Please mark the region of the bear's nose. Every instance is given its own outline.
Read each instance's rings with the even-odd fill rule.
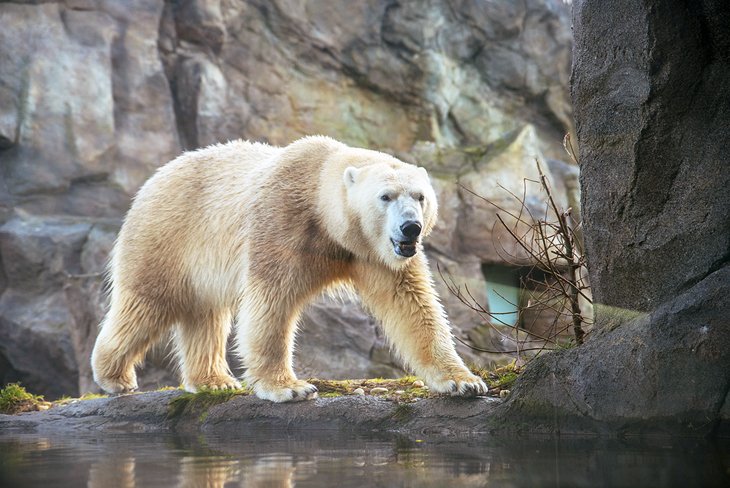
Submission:
[[[415,221],[406,221],[400,228],[401,231],[406,238],[411,240],[415,240],[419,235],[421,231],[421,224]]]

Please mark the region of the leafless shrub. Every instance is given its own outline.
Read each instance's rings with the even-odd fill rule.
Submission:
[[[519,211],[510,211],[462,186],[464,190],[498,210],[493,236],[495,247],[508,265],[530,270],[520,278],[521,298],[516,304],[497,294],[517,311],[518,317],[516,326],[506,322],[500,317],[514,312],[499,313],[490,311],[488,306],[476,300],[468,288],[455,282],[452,277],[439,272],[450,292],[465,305],[478,314],[500,334],[505,333],[494,325],[499,324],[511,328],[515,334],[509,334],[516,345],[515,351],[492,351],[465,344],[476,350],[494,353],[520,353],[582,345],[592,324],[592,302],[580,230],[581,224],[574,221],[571,208],[563,209],[556,203],[551,187],[540,163],[536,160],[539,180],[523,179],[523,195],[517,195],[500,185],[502,189],[518,202]],[[527,187],[531,184],[538,184],[545,196],[541,207],[527,204]],[[541,332],[534,331],[535,319],[546,314],[552,317],[552,324]],[[563,144],[570,157],[577,161],[569,136],[566,134]],[[497,226],[506,231],[510,246],[501,241]],[[532,323],[526,323],[526,317],[532,317]]]

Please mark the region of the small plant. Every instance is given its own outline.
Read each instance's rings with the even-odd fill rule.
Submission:
[[[450,277],[441,276],[451,293],[464,304],[484,318],[491,325],[498,323],[514,329],[517,349],[511,352],[519,355],[527,351],[541,351],[547,349],[564,349],[583,344],[592,321],[591,314],[583,312],[581,308],[590,309],[592,302],[586,264],[580,232],[581,224],[573,220],[571,208],[563,209],[556,203],[549,182],[540,164],[536,159],[539,180],[524,179],[524,195],[519,196],[504,188],[518,203],[519,212],[510,211],[462,186],[467,192],[498,209],[496,225],[504,229],[520,251],[520,256],[507,250],[507,246],[495,241],[495,247],[500,250],[503,259],[513,266],[531,269],[520,281],[522,299],[517,303],[512,303],[500,296],[514,307],[518,314],[517,325],[511,325],[502,320],[499,313],[492,313],[486,305],[478,302],[466,287],[461,287]],[[547,333],[539,334],[527,327],[521,329],[520,324],[529,311],[535,318],[545,311],[550,311],[554,319]],[[543,208],[538,212],[535,205],[526,204],[527,184],[538,184],[545,195]],[[573,161],[577,163],[576,153],[572,147],[568,134],[563,141],[564,148]],[[482,352],[501,353],[505,351],[490,351],[465,343],[469,347]],[[520,339],[519,329],[530,334],[524,339]],[[571,340],[565,337],[570,330]]]
[[[32,394],[26,391],[24,387],[17,383],[9,383],[0,392],[0,413],[5,414],[14,414],[31,411],[35,411],[48,409],[52,405],[48,402],[45,402],[42,396]]]
[[[522,372],[523,368],[517,365],[516,360],[504,366],[492,370],[488,370],[481,367],[475,366],[470,367],[472,372],[483,379],[487,384],[490,390],[490,394],[494,395],[498,395],[501,390],[509,390]]]

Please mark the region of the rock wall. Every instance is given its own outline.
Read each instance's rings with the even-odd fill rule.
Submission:
[[[661,5],[657,2],[623,2],[619,11],[633,13],[621,18],[620,33],[616,33],[616,14],[587,3],[579,12],[591,12],[576,17],[576,63],[573,73],[573,101],[577,108],[587,253],[590,260],[595,299],[602,304],[647,313],[727,264],[730,257],[730,199],[726,190],[730,177],[726,147],[729,119],[727,77],[730,58],[727,9],[720,2],[702,1],[680,6]],[[598,43],[610,34],[609,39],[634,39],[619,49],[612,43]],[[610,117],[606,115],[606,106],[614,108]]]
[[[634,1],[607,2],[587,0],[573,2],[574,48],[572,91],[580,154],[584,233],[596,308],[596,332],[584,347],[542,357],[533,363],[494,422],[513,420],[513,427],[552,432],[672,433],[727,436],[730,432],[730,204],[727,142],[730,138],[730,60],[730,4],[719,0],[690,2]]]
[[[105,303],[102,273],[109,250],[134,193],[155,168],[187,149],[240,137],[283,145],[305,134],[324,133],[351,144],[384,150],[430,168],[441,202],[443,217],[427,249],[432,259],[461,283],[468,283],[478,300],[487,301],[481,264],[500,260],[492,239],[494,211],[459,188],[461,183],[498,202],[506,199],[496,183],[513,188],[526,176],[535,177],[533,158],[561,158],[560,140],[572,125],[567,85],[570,57],[569,9],[560,0],[531,0],[524,2],[407,2],[356,0],[347,2],[203,0],[156,1],[66,0],[51,2],[0,2],[0,260],[0,382],[22,380],[30,390],[55,396],[93,389],[87,359]],[[305,314],[298,351],[298,369],[305,375],[332,376],[390,375],[398,372],[374,323],[353,303],[322,302]],[[462,308],[436,279],[459,336],[484,322]],[[147,367],[142,384],[160,384],[174,380],[157,367]],[[514,347],[486,333],[499,351]],[[150,356],[149,365],[161,366],[164,350]],[[461,347],[472,361],[496,360],[476,356]]]

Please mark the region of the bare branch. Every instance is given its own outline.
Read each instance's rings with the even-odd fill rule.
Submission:
[[[492,351],[478,348],[460,341],[476,350],[500,354],[513,353],[519,355],[529,351],[541,351],[559,346],[559,338],[571,328],[577,345],[581,345],[590,332],[585,332],[582,326],[592,324],[592,319],[583,315],[579,300],[592,304],[585,272],[586,264],[581,240],[577,236],[582,227],[581,222],[574,222],[572,208],[562,209],[558,206],[548,179],[539,162],[535,160],[539,180],[523,178],[521,196],[501,185],[497,185],[517,203],[517,210],[509,210],[459,184],[464,191],[494,207],[497,211],[492,233],[493,245],[504,261],[516,267],[529,268],[528,272],[519,279],[522,296],[516,304],[494,289],[493,293],[515,308],[515,312],[492,312],[473,295],[466,284],[460,287],[450,275],[447,279],[438,266],[439,274],[446,284],[447,288],[458,300],[485,320],[503,339],[514,340],[516,351]],[[530,183],[538,184],[545,195],[544,206],[539,211],[535,205],[528,205],[528,187]],[[534,332],[544,313],[553,318],[542,334]],[[566,135],[563,144],[570,158],[577,162],[576,152],[571,143],[570,136]],[[506,323],[504,317],[517,313],[517,324]],[[542,341],[541,347],[521,347],[535,341]],[[496,324],[501,324],[508,329],[497,329]],[[526,336],[520,336],[520,330],[527,332]],[[498,225],[506,234],[498,232]]]

